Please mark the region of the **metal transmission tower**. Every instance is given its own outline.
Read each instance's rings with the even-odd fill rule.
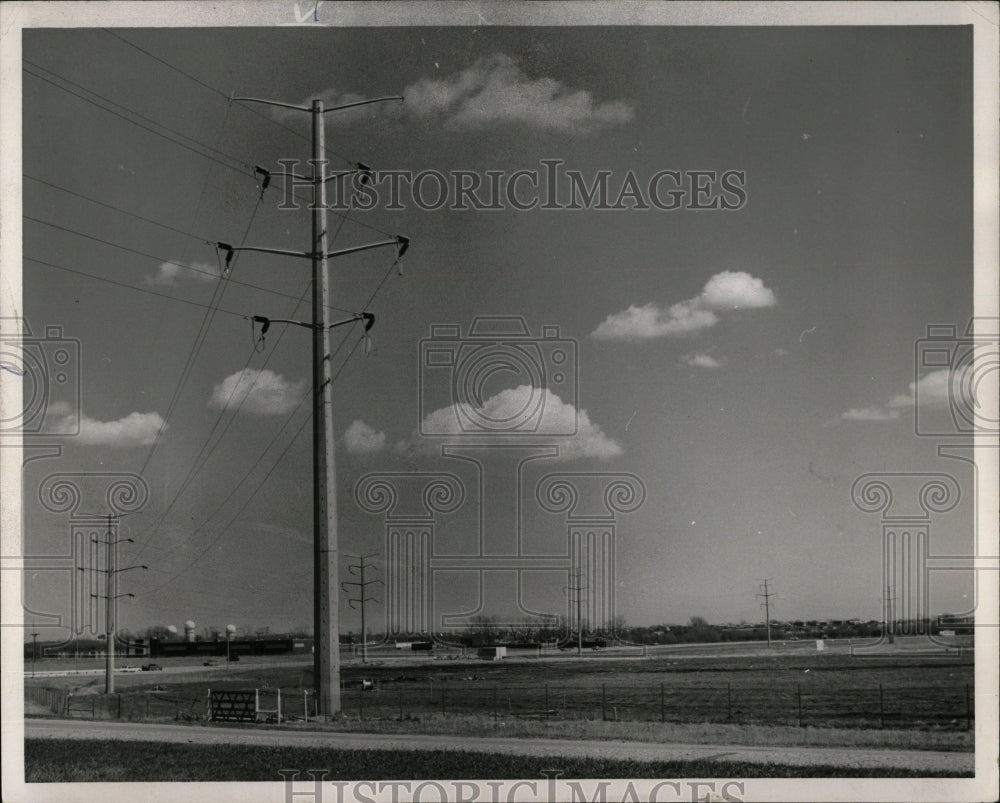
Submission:
[[[365,603],[369,601],[379,602],[375,597],[368,597],[365,590],[367,586],[383,582],[379,580],[365,580],[365,569],[374,568],[371,563],[366,563],[367,559],[376,556],[375,555],[347,556],[358,559],[358,564],[349,564],[348,569],[351,574],[359,578],[357,581],[342,581],[341,585],[344,591],[348,591],[349,586],[360,588],[360,598],[349,598],[349,604],[353,609],[355,601],[359,604],[361,615],[362,662],[366,664],[367,654],[367,631],[366,626]]]
[[[312,113],[312,176],[304,177],[291,172],[271,172],[258,168],[267,180],[277,175],[313,187],[312,212],[312,244],[306,252],[257,247],[235,247],[221,241],[216,245],[225,252],[227,268],[236,251],[253,251],[311,259],[312,266],[312,322],[270,320],[256,315],[255,320],[263,324],[263,332],[273,322],[290,323],[312,329],[313,448],[314,664],[316,683],[317,714],[326,717],[341,711],[338,595],[331,592],[331,582],[335,582],[338,574],[338,547],[334,450],[335,442],[332,425],[332,380],[330,328],[364,318],[367,330],[374,320],[370,314],[359,314],[349,320],[332,323],[328,320],[330,295],[327,259],[389,245],[397,246],[397,259],[408,248],[409,238],[400,235],[388,240],[328,252],[326,185],[328,181],[353,173],[367,174],[368,167],[360,163],[356,170],[338,174],[325,174],[325,113],[390,100],[403,100],[402,96],[388,96],[358,101],[325,109],[322,99],[315,99],[309,107],[256,98],[233,97],[231,101],[252,102]]]
[[[114,693],[114,657],[116,626],[115,620],[116,600],[123,597],[135,598],[133,593],[117,594],[117,575],[135,569],[148,570],[148,565],[135,565],[117,569],[117,545],[123,542],[134,543],[133,538],[116,539],[113,536],[112,520],[120,517],[109,515],[107,517],[108,523],[106,538],[103,542],[91,537],[92,543],[104,543],[106,551],[106,569],[92,569],[90,570],[106,573],[106,593],[102,595],[98,594],[91,594],[91,598],[100,598],[105,600],[105,640],[106,653],[105,670],[105,693],[109,694]],[[88,571],[82,567],[78,567],[79,572]]]
[[[578,656],[582,657],[582,637],[583,631],[582,608],[582,598],[583,592],[587,590],[587,586],[583,584],[582,578],[583,570],[579,568],[574,574],[574,578],[575,584],[564,587],[564,590],[571,596],[575,594],[576,606],[577,642]]]
[[[766,630],[768,647],[771,647],[771,629],[770,606],[770,598],[776,595],[769,588],[770,578],[761,580],[760,588],[762,589],[756,596],[763,599],[761,606],[765,608]]]

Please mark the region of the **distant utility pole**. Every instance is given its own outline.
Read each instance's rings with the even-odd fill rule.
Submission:
[[[893,595],[893,587],[887,584],[885,588],[885,593],[882,599],[883,605],[884,629],[889,642],[894,644],[895,631],[893,611],[893,602],[897,599]]]
[[[582,598],[583,592],[587,590],[587,586],[583,584],[582,576],[583,574],[583,569],[578,569],[574,574],[574,584],[563,588],[569,594],[571,598],[575,595],[576,608],[577,642],[578,656],[582,656],[582,635],[583,631],[582,614]]]
[[[760,587],[761,591],[755,595],[764,600],[761,604],[765,611],[767,642],[768,647],[771,647],[771,629],[770,606],[770,597],[775,596],[769,587],[770,578],[762,579]]]
[[[35,666],[37,654],[37,638],[39,634],[37,631],[30,633],[33,640],[32,645],[32,676],[36,675],[35,674]],[[32,626],[33,628],[35,626],[33,621]]]
[[[117,575],[135,569],[147,570],[149,566],[139,565],[117,568],[117,545],[123,542],[134,543],[133,538],[114,539],[112,521],[116,517],[110,514],[107,516],[108,524],[106,539],[102,542],[92,536],[92,543],[104,543],[106,550],[106,569],[92,569],[106,574],[106,591],[105,595],[91,594],[92,598],[101,598],[105,600],[106,616],[105,636],[106,640],[105,673],[105,694],[114,693],[114,646],[116,626],[115,620],[116,600],[123,597],[135,598],[133,593],[117,594]],[[85,571],[84,567],[78,567],[78,571]]]
[[[365,570],[374,568],[371,563],[366,563],[367,559],[376,556],[372,555],[350,556],[346,557],[356,557],[358,564],[349,564],[348,569],[353,576],[359,577],[359,581],[342,581],[341,585],[343,590],[348,593],[348,586],[357,587],[360,591],[360,598],[349,598],[349,604],[353,610],[355,602],[359,603],[361,615],[362,663],[366,663],[367,655],[367,631],[366,626],[365,603],[371,601],[378,602],[377,598],[366,596],[366,587],[383,582],[377,579],[365,581]]]
[[[368,167],[360,163],[355,170],[337,174],[325,174],[325,113],[390,100],[402,100],[401,95],[362,100],[325,109],[322,99],[314,99],[309,107],[256,98],[232,97],[232,101],[260,103],[310,113],[312,121],[312,176],[304,177],[291,172],[271,172],[259,167],[255,171],[265,176],[265,182],[275,175],[312,186],[312,240],[308,251],[255,247],[236,247],[220,241],[216,246],[226,253],[227,267],[235,252],[246,250],[311,259],[312,266],[312,322],[270,320],[262,316],[253,318],[266,328],[273,322],[296,324],[312,330],[313,451],[314,665],[316,688],[317,714],[325,717],[337,714],[341,707],[338,595],[331,592],[331,578],[335,583],[338,572],[338,545],[334,456],[335,442],[332,425],[332,378],[330,329],[340,323],[329,323],[330,294],[327,259],[388,245],[396,246],[398,259],[405,251],[410,240],[401,234],[391,239],[331,252],[327,251],[327,223],[326,182],[353,173],[360,174],[363,184]],[[374,318],[369,314],[360,314],[347,321],[365,319],[367,329]]]

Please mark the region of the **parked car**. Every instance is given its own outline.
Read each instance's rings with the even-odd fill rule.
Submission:
[[[120,672],[137,672],[141,671],[139,666],[125,665],[120,668]]]
[[[150,663],[142,665],[142,671],[162,671],[162,667],[158,664],[154,663]]]
[[[204,662],[203,666],[215,666],[219,665],[219,662],[214,660],[209,660]]]

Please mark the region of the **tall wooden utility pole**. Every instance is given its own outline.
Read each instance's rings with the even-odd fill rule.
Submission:
[[[327,261],[331,258],[394,244],[400,257],[410,241],[403,236],[328,253],[326,182],[340,176],[367,171],[367,167],[359,164],[358,169],[339,174],[326,175],[324,113],[390,100],[402,100],[401,95],[363,100],[328,108],[318,98],[308,107],[255,98],[233,97],[233,101],[259,103],[312,113],[312,172],[306,178],[291,172],[270,172],[257,168],[269,177],[280,176],[313,187],[311,248],[304,252],[270,248],[242,246],[237,247],[221,242],[216,245],[227,254],[227,267],[235,252],[247,250],[310,259],[312,264],[312,322],[271,319],[255,316],[265,327],[277,322],[296,324],[312,330],[313,445],[313,512],[314,664],[316,688],[317,714],[324,717],[335,715],[341,710],[338,594],[330,590],[338,575],[338,548],[334,438],[332,422],[332,378],[330,329],[342,323],[366,318],[366,329],[374,318],[369,314],[333,324],[329,321],[330,295]]]

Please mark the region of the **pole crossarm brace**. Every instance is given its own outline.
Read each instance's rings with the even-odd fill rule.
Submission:
[[[295,325],[314,330],[318,328],[322,329],[322,324],[315,324],[310,322],[287,319],[276,319],[254,314],[252,317],[253,322],[262,324],[262,328],[261,335],[265,334],[272,324],[277,323],[282,323]],[[346,324],[362,320],[365,320],[365,332],[368,332],[374,324],[375,317],[373,313],[365,312],[361,312],[356,314],[349,318],[329,324],[326,328],[331,329]]]
[[[393,100],[404,101],[404,96],[398,95],[393,96],[385,96],[361,100],[324,109],[323,114],[327,113],[355,107]],[[231,102],[253,102],[308,112],[312,113],[312,107],[302,106],[265,99],[246,97],[230,97]]]
[[[329,174],[319,180],[326,182],[344,177],[348,175],[361,174],[363,185],[369,182],[371,174],[371,167],[365,163],[359,161],[354,169],[337,172]],[[289,171],[270,171],[258,165],[254,168],[256,173],[264,176],[267,182],[273,177],[291,178],[304,183],[315,182],[316,178],[309,176],[305,176]]]
[[[334,258],[390,245],[394,245],[398,248],[397,257],[403,257],[409,245],[409,237],[402,235],[396,235],[393,239],[364,244],[321,254],[325,258]],[[215,244],[221,250],[226,252],[226,265],[229,266],[235,253],[241,251],[251,251],[311,259],[321,255],[313,252],[250,246],[235,247],[226,242],[220,241]]]

